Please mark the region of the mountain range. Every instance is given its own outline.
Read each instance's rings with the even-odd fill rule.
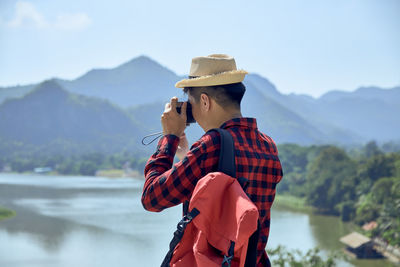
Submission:
[[[174,87],[175,82],[185,77],[180,76],[146,56],[140,56],[115,68],[107,69],[94,69],[73,80],[54,79],[37,84],[0,88],[0,142],[19,142],[32,145],[41,145],[67,142],[91,150],[98,150],[109,152],[124,148],[140,151],[146,149],[140,143],[140,139],[147,133],[160,130],[160,117],[165,103],[174,95],[184,99],[182,90]],[[383,142],[400,140],[400,87],[385,89],[374,87],[362,87],[352,92],[331,91],[318,98],[305,95],[282,94],[268,79],[252,72],[245,77],[246,92],[242,102],[242,115],[252,117],[256,117],[259,129],[269,135],[278,143],[296,143],[304,145],[325,143],[346,145],[366,142],[372,140]],[[193,142],[203,134],[199,126],[193,125],[188,128],[189,141]]]

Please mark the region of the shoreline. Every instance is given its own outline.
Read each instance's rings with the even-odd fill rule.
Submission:
[[[29,175],[50,176],[68,177],[77,176],[97,177],[108,178],[131,178],[140,180],[144,180],[144,176],[139,174],[139,172],[134,172],[130,174],[124,174],[122,170],[116,169],[111,169],[104,172],[102,171],[104,170],[98,171],[98,173],[94,175],[71,174],[61,174],[59,173],[54,171],[45,173],[25,172],[0,172],[0,175],[4,175],[8,174],[15,175]]]
[[[300,198],[295,196],[284,194],[276,194],[274,202],[272,207],[279,208],[284,208],[292,211],[303,212],[308,213],[314,211],[313,207],[306,204],[306,202],[305,198]]]

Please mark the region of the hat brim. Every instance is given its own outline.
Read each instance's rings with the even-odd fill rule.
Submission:
[[[245,76],[248,72],[244,70],[232,70],[234,71],[229,71],[216,74],[197,77],[196,78],[186,79],[179,81],[174,86],[178,88],[191,87],[213,86],[218,85],[229,84],[241,82],[244,80]]]

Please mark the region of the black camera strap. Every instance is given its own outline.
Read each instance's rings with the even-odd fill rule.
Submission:
[[[144,138],[143,136],[142,143],[142,144],[146,146],[152,143],[163,135],[163,132],[158,132],[156,133],[150,134],[145,136]],[[149,142],[147,143],[145,143],[145,140],[150,137],[152,137],[153,136],[157,136]]]

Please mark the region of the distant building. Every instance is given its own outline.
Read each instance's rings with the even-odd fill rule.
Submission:
[[[369,238],[361,234],[356,232],[352,232],[352,233],[341,238],[340,239],[341,242],[346,245],[346,249],[345,252],[350,255],[356,258],[383,258],[382,254],[375,250],[373,241]]]
[[[368,231],[375,229],[378,225],[376,221],[371,221],[371,222],[364,224],[362,227],[363,230]]]
[[[52,168],[50,167],[36,167],[38,168],[34,168],[34,172],[37,173],[44,173],[51,172],[52,170]]]
[[[12,170],[11,166],[9,165],[4,165],[2,169],[2,172],[11,172]]]

